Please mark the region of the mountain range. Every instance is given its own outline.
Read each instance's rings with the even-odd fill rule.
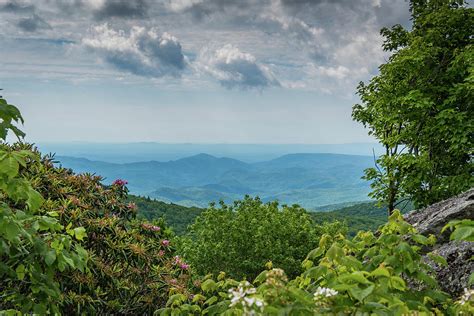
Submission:
[[[373,158],[369,156],[334,154],[311,153],[307,154],[287,154],[272,160],[250,163],[226,157],[219,158],[208,154],[200,154],[166,162],[152,161],[128,163],[113,163],[66,156],[59,156],[55,158],[64,167],[70,168],[79,173],[89,172],[105,176],[104,183],[108,184],[118,178],[127,180],[130,193],[188,206],[205,207],[211,202],[222,200],[229,203],[246,195],[259,196],[265,201],[277,200],[284,204],[299,204],[304,207],[311,209],[336,202],[341,203],[367,200],[367,194],[370,190],[369,183],[361,179],[364,169],[373,165]]]

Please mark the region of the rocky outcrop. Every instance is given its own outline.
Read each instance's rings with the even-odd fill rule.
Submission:
[[[427,259],[427,262],[433,267],[439,283],[443,290],[453,295],[459,295],[467,285],[470,274],[474,272],[474,263],[471,259],[474,255],[474,242],[467,242],[449,241],[450,232],[441,233],[442,228],[451,220],[460,219],[474,219],[474,189],[470,190],[457,196],[422,209],[411,212],[405,216],[406,221],[415,226],[420,233],[426,235],[433,234],[437,237],[438,243],[432,248],[427,250],[438,254],[444,257],[448,263],[448,267],[442,267]]]

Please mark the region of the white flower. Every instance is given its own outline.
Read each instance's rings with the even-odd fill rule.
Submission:
[[[332,297],[338,294],[338,291],[334,290],[330,288],[320,287],[318,287],[315,292],[314,295],[314,300],[318,300],[325,297],[327,298]]]
[[[244,308],[244,312],[255,307],[261,309],[264,304],[263,300],[258,298],[248,296],[256,293],[256,288],[252,287],[250,283],[246,281],[240,283],[236,290],[235,288],[229,290],[229,296],[231,300],[229,307],[233,307],[239,304]]]
[[[460,302],[461,305],[463,305],[471,300],[471,299],[474,294],[474,289],[470,289],[464,288],[464,293],[461,297]]]

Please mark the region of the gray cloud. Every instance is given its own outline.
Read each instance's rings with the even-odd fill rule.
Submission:
[[[23,18],[18,21],[17,26],[21,29],[26,32],[34,32],[38,30],[47,29],[52,29],[52,28],[46,21],[36,14],[33,14],[33,15],[27,18]]]
[[[35,11],[35,9],[34,5],[30,4],[25,4],[19,3],[15,1],[8,1],[2,5],[0,5],[0,11],[6,12],[19,13],[31,13]]]
[[[341,91],[353,91],[358,81],[367,79],[377,71],[377,66],[387,58],[381,48],[380,28],[398,23],[409,26],[408,3],[403,0],[136,0],[0,0],[0,36],[32,39],[33,35],[24,32],[50,28],[45,19],[55,28],[41,36],[53,40],[57,38],[80,42],[94,54],[75,54],[85,63],[95,64],[94,56],[99,56],[102,61],[124,72],[142,76],[158,78],[168,75],[181,77],[183,84],[202,81],[201,74],[206,73],[226,87],[259,88],[280,84],[285,87],[302,87],[334,92]],[[113,29],[94,28],[88,35],[85,30],[98,21],[108,21]],[[170,32],[182,40],[182,44],[169,34],[159,34],[152,27]],[[223,63],[224,57],[217,57],[216,52],[235,56]],[[204,46],[221,48],[200,55]],[[64,63],[73,62],[70,58],[74,45],[64,57]],[[183,49],[191,61],[184,56]],[[114,31],[120,29],[125,32]]]
[[[227,45],[214,51],[206,49],[202,52],[198,60],[198,65],[202,70],[215,78],[224,86],[228,88],[241,88],[243,89],[256,88],[260,89],[271,86],[279,86],[280,84],[268,67],[258,62],[254,56],[250,54],[241,52],[239,49],[231,45]]]
[[[144,0],[138,0],[134,1],[126,0],[106,0],[94,13],[95,18],[99,20],[103,20],[114,17],[119,18],[143,18],[147,16],[147,12],[149,8],[148,3]]]
[[[111,28],[106,24],[92,28],[92,33],[87,37],[82,40],[83,45],[100,56],[106,62],[119,70],[131,73],[136,75],[150,77],[162,77],[166,75],[177,76],[186,68],[186,59],[182,52],[181,44],[175,37],[167,33],[159,35],[156,29],[147,29],[143,27],[133,27],[128,34],[123,31],[117,31]]]

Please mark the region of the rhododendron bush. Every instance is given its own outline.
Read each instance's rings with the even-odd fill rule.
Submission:
[[[11,145],[1,142],[0,150],[0,311],[31,313],[42,315],[49,313],[80,314],[112,314],[151,313],[167,301],[169,287],[179,288],[188,293],[189,265],[176,255],[171,233],[163,221],[151,223],[136,220],[137,206],[126,202],[127,193],[126,180],[118,179],[109,186],[101,185],[101,177],[87,174],[77,176],[71,170],[55,167],[53,157],[43,156],[30,145],[21,142]],[[9,129],[22,138],[23,134],[13,124],[22,120],[17,108],[0,99],[0,137],[4,140]]]

